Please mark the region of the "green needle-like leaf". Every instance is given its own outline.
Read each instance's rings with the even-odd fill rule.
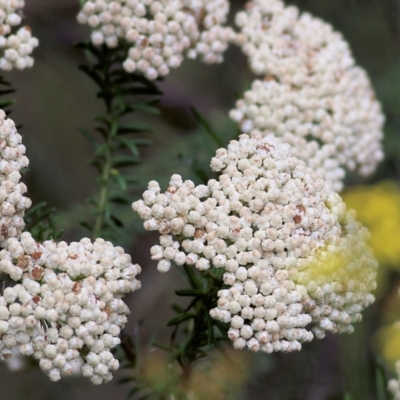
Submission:
[[[215,142],[218,146],[219,147],[223,147],[223,142],[219,135],[213,130],[211,126],[208,122],[196,108],[192,106],[191,109],[192,112],[198,122]]]
[[[196,317],[196,314],[192,313],[185,313],[173,318],[167,322],[167,326],[172,326],[180,324],[180,323],[190,319],[192,319]]]

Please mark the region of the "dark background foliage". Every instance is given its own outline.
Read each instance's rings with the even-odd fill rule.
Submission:
[[[90,29],[77,24],[75,17],[79,8],[79,0],[26,0],[26,22],[40,41],[40,46],[34,51],[35,67],[29,71],[8,73],[6,77],[16,89],[16,102],[11,117],[19,124],[30,162],[29,172],[24,177],[34,204],[44,201],[57,208],[58,225],[64,229],[63,240],[79,240],[86,233],[78,224],[88,213],[85,199],[98,190],[95,184],[96,172],[87,162],[92,156],[92,148],[78,131],[79,127],[93,129],[95,115],[102,111],[102,103],[94,99],[96,87],[76,66],[85,60],[81,51],[73,47],[74,43],[89,37]],[[141,117],[154,127],[150,137],[154,144],[143,152],[144,164],[131,170],[139,182],[132,196],[132,201],[137,199],[149,180],[155,179],[165,186],[172,173],[181,173],[185,178],[197,179],[191,166],[207,167],[207,161],[213,149],[190,111],[194,105],[212,124],[226,142],[236,134],[235,126],[227,119],[227,113],[250,83],[244,59],[237,48],[230,48],[222,65],[208,66],[198,61],[187,60],[159,85],[164,94],[160,103],[161,117]],[[387,177],[400,181],[400,6],[399,0],[298,0],[291,3],[331,23],[349,41],[357,62],[368,71],[387,117],[385,144],[386,159],[370,182]],[[292,400],[326,400],[343,399],[344,387],[351,384],[346,379],[346,370],[352,369],[354,374],[369,375],[368,355],[360,345],[367,343],[372,324],[359,328],[355,336],[342,339],[332,336],[305,346],[301,353],[255,357],[251,378],[243,394],[243,399]],[[155,272],[155,266],[148,261],[148,248],[157,242],[156,236],[145,234],[137,218],[128,208],[126,214],[126,234],[118,240],[143,268],[142,281],[143,289],[128,297],[131,313],[126,331],[130,335],[138,321],[145,320],[141,333],[145,342],[155,331],[160,338],[171,333],[164,325],[173,314],[169,306],[173,299],[173,290],[184,286],[182,278],[174,272],[164,275]],[[71,400],[123,399],[128,388],[110,383],[97,388],[84,378],[64,379],[54,385],[37,367],[11,374],[1,363],[0,398],[6,400],[66,399]],[[375,399],[375,389],[365,382],[359,382],[360,400]],[[347,349],[355,347],[354,351],[340,358],[342,348]],[[231,4],[234,11],[243,6],[243,2],[236,1]]]

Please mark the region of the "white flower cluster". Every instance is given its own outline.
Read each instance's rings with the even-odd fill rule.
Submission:
[[[196,186],[190,181],[182,182],[180,175],[173,175],[166,193],[161,193],[157,182],[151,181],[141,200],[132,203],[133,208],[144,221],[145,230],[157,230],[161,233],[160,244],[151,248],[152,259],[158,260],[158,269],[163,272],[169,270],[172,261],[179,265],[187,264],[203,270],[213,267],[226,269],[222,279],[227,288],[219,292],[218,306],[209,312],[212,317],[230,324],[229,336],[237,349],[247,347],[254,351],[290,351],[300,349],[301,343],[312,339],[314,334],[304,328],[311,323],[315,335],[319,338],[325,336],[325,331],[348,332],[352,330],[352,323],[361,319],[360,311],[373,302],[375,298],[369,293],[374,289],[377,264],[366,244],[367,233],[347,210],[342,200],[323,179],[301,161],[290,155],[290,147],[272,136],[253,138],[242,134],[238,141],[231,141],[227,149],[219,149],[211,162],[211,168],[219,174],[219,180],[210,180],[207,185]]]
[[[334,31],[331,25],[306,13],[299,14],[299,10],[293,6],[287,6],[280,0],[254,0],[247,3],[245,11],[240,11],[236,14],[235,22],[241,31],[236,35],[236,40],[249,60],[251,69],[256,75],[271,76],[275,77],[279,82],[297,87],[310,86],[316,86],[322,75],[330,81],[341,78],[339,74],[354,66],[354,61],[347,43],[339,32]]]
[[[20,353],[37,359],[42,370],[46,372],[52,381],[58,381],[63,374],[68,375],[73,371],[73,362],[83,358],[83,363],[81,369],[82,375],[91,379],[95,385],[112,380],[112,373],[119,365],[110,350],[120,343],[119,334],[127,320],[128,308],[121,298],[127,293],[140,289],[140,282],[135,278],[140,272],[140,265],[132,265],[130,256],[124,253],[123,249],[101,239],[96,239],[93,243],[87,238],[69,244],[62,242],[46,241],[42,244],[36,243],[28,232],[23,232],[19,239],[12,238],[7,240],[4,249],[0,251],[0,272],[9,276],[13,284],[5,288],[0,299],[0,356],[4,359],[11,358],[16,346]]]
[[[230,117],[239,124],[243,131],[252,135],[267,135],[273,133],[292,146],[293,155],[304,161],[313,169],[326,179],[332,181],[337,192],[343,189],[344,168],[352,171],[356,170],[363,176],[371,174],[384,156],[381,146],[383,118],[379,104],[374,98],[364,71],[355,67],[351,72],[345,75],[336,84],[328,85],[321,84],[318,88],[306,87],[295,89],[288,85],[282,84],[272,79],[262,81],[254,80],[251,90],[245,92],[244,97],[236,103],[236,108],[230,111]]]
[[[6,239],[10,237],[18,237],[21,233],[25,225],[23,218],[25,210],[31,206],[31,200],[23,195],[27,190],[26,185],[20,181],[21,177],[20,170],[28,166],[29,161],[25,154],[25,147],[22,143],[22,139],[16,129],[14,122],[10,119],[6,118],[4,111],[0,109],[0,245]]]
[[[344,168],[356,171],[363,176],[371,174],[383,157],[381,146],[384,118],[367,75],[362,68],[357,67],[346,42],[339,33],[334,31],[330,25],[305,13],[300,15],[296,7],[287,7],[279,0],[255,0],[247,4],[247,10],[238,13],[235,19],[242,31],[237,36],[237,40],[248,57],[253,72],[264,77],[264,81],[256,80],[230,113],[231,118],[240,124],[242,130],[251,135],[274,133],[292,146],[293,155],[303,160],[326,179],[333,181],[335,190],[341,191]]]
[[[22,20],[21,12],[25,4],[25,0],[0,0],[0,70],[4,70],[8,71],[13,69],[14,67],[20,70],[32,67],[34,62],[33,58],[29,55],[33,52],[34,48],[38,46],[38,39],[32,36],[30,28],[26,26],[21,28],[14,33],[13,30],[16,26],[20,25]]]
[[[392,393],[393,397],[394,400],[400,400],[400,379],[398,378],[399,379],[390,379],[387,386],[388,390]],[[400,377],[400,361],[397,361],[395,365],[396,372],[398,376],[399,377]]]
[[[123,64],[123,68],[129,72],[139,71],[145,75],[148,79],[153,80],[160,76],[165,76],[169,73],[170,69],[180,67],[185,53],[189,59],[199,57],[208,64],[221,62],[223,53],[234,36],[233,29],[221,25],[226,21],[229,10],[229,0],[183,0],[163,1],[147,0],[141,2],[137,0],[90,0],[84,2],[82,9],[78,15],[78,21],[93,28],[91,39],[93,44],[100,45],[104,43],[109,47],[116,47],[120,38],[125,39],[131,45],[127,58]]]
[[[390,379],[388,383],[388,390],[392,393],[393,397],[393,400],[400,400],[400,360],[396,362],[395,367],[396,373],[398,377],[397,379]]]

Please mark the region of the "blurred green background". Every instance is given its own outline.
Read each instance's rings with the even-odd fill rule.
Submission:
[[[79,0],[26,0],[25,21],[41,44],[34,52],[35,66],[29,71],[8,73],[6,77],[17,91],[15,105],[11,116],[19,126],[30,162],[29,170],[24,179],[28,186],[28,194],[35,204],[44,201],[58,209],[59,226],[65,228],[64,241],[79,240],[86,233],[78,224],[88,210],[85,199],[96,191],[95,170],[87,164],[93,149],[78,131],[79,127],[94,128],[94,115],[102,111],[102,104],[95,99],[96,88],[76,66],[84,61],[83,55],[73,44],[88,37],[91,30],[76,23]],[[154,144],[142,154],[146,163],[132,171],[140,182],[132,196],[132,202],[138,198],[149,180],[154,179],[165,185],[172,173],[180,173],[187,179],[195,179],[189,164],[194,161],[206,166],[210,151],[202,132],[190,112],[190,106],[194,106],[202,112],[227,141],[237,133],[234,125],[227,118],[227,113],[250,83],[245,60],[238,49],[230,48],[222,65],[208,66],[198,61],[187,60],[160,84],[163,94],[160,105],[161,116],[148,120],[154,128],[151,138]],[[289,2],[331,23],[349,42],[358,63],[368,71],[387,118],[384,143],[386,158],[369,183],[388,178],[400,181],[400,0],[300,0]],[[334,336],[305,345],[301,353],[254,356],[248,382],[243,390],[242,399],[291,400],[326,400],[343,399],[344,387],[349,384],[346,375],[349,368],[354,374],[360,400],[377,399],[372,382],[357,380],[357,376],[368,376],[371,367],[368,354],[360,344],[367,343],[376,319],[374,310],[370,310],[354,336],[340,339]],[[148,262],[148,248],[157,242],[157,235],[146,235],[136,217],[126,209],[127,235],[119,241],[143,269],[142,279],[143,289],[128,297],[131,313],[126,331],[132,333],[138,321],[145,320],[141,333],[144,341],[155,332],[162,338],[171,333],[163,326],[172,315],[169,305],[173,299],[173,290],[184,285],[182,278],[174,272],[164,275],[155,272],[155,266]],[[128,388],[110,383],[97,388],[85,379],[77,378],[62,379],[59,383],[53,383],[36,368],[29,368],[16,373],[9,372],[4,364],[0,364],[0,400],[29,400],[48,399],[89,400],[124,399]],[[231,14],[245,3],[233,1]],[[353,178],[349,182],[353,185],[361,183]],[[345,357],[339,357],[344,348]]]

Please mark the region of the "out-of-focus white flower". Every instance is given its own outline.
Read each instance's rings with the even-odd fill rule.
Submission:
[[[25,0],[0,0],[0,70],[10,71],[14,68],[21,70],[32,67],[34,62],[33,58],[30,56],[34,49],[38,44],[38,39],[32,36],[30,28],[26,26],[16,30],[16,27],[21,24],[22,18],[22,10],[25,5]]]
[[[392,393],[393,397],[394,400],[400,400],[400,383],[399,379],[390,379],[388,383],[388,390]],[[400,375],[400,362],[399,362],[397,363],[396,364],[396,371],[399,377]]]
[[[142,3],[136,0],[124,0],[120,1],[106,0],[85,1],[77,18],[80,23],[87,24],[93,29],[91,38],[94,45],[100,45],[105,44],[109,47],[116,47],[120,38],[126,40],[131,46],[123,66],[126,71],[131,72],[139,71],[151,80],[167,75],[171,69],[179,67],[185,55],[189,58],[195,58],[199,56],[205,62],[209,64],[221,62],[223,53],[234,36],[233,29],[222,26],[226,21],[230,3],[226,0],[187,0],[157,1],[149,0]]]
[[[0,272],[9,275],[15,284],[6,288],[0,298],[0,356],[4,359],[11,358],[16,347],[22,355],[31,356],[37,359],[42,370],[47,373],[51,380],[58,381],[62,376],[74,373],[74,364],[82,357],[81,369],[82,375],[91,379],[95,385],[112,380],[112,372],[120,366],[110,350],[120,343],[119,335],[127,320],[128,307],[122,300],[123,296],[140,288],[140,282],[136,278],[141,270],[139,265],[131,263],[131,258],[123,250],[102,239],[96,239],[93,243],[87,238],[69,244],[62,242],[46,241],[42,244],[36,243],[29,233],[24,232],[19,239],[8,239],[4,249],[0,251]]]
[[[254,351],[289,351],[301,349],[301,343],[325,335],[325,331],[348,332],[352,330],[352,323],[361,319],[360,311],[373,302],[374,298],[370,292],[374,289],[377,264],[366,242],[367,232],[347,210],[341,198],[332,189],[331,184],[290,154],[290,146],[270,135],[264,138],[241,135],[238,141],[231,141],[226,149],[219,149],[211,162],[211,168],[219,174],[219,180],[210,180],[207,185],[196,186],[190,181],[183,182],[179,175],[172,176],[167,193],[162,193],[157,182],[151,181],[142,199],[133,203],[133,208],[144,221],[144,229],[160,231],[160,244],[152,247],[151,254],[161,272],[169,271],[171,263],[192,265],[202,271],[212,266],[226,269],[223,278],[225,288],[218,293],[218,306],[209,312],[213,318],[230,324],[229,336],[237,349],[247,347]],[[311,331],[305,328],[311,324]]]
[[[300,14],[295,6],[286,7],[281,0],[255,0],[247,3],[246,11],[240,11],[236,16],[236,23],[240,29],[236,41],[248,57],[250,66],[254,73],[264,77],[264,81],[256,80],[230,114],[231,118],[240,124],[242,130],[251,135],[267,135],[272,133],[292,145],[293,155],[303,160],[312,168],[334,183],[335,190],[340,191],[343,186],[344,169],[353,170],[364,176],[371,174],[383,157],[381,145],[384,118],[368,77],[364,70],[356,65],[347,43],[329,24],[306,13]]]

